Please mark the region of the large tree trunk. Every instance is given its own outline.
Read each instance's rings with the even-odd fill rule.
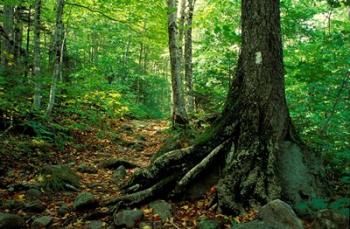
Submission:
[[[315,155],[306,149],[298,138],[292,125],[285,97],[283,59],[281,34],[279,1],[273,0],[242,0],[242,47],[235,78],[231,85],[224,110],[221,117],[215,122],[215,127],[209,130],[193,147],[169,152],[155,160],[148,168],[137,171],[134,175],[123,187],[127,195],[114,199],[109,203],[117,203],[121,206],[127,206],[150,200],[158,195],[177,196],[202,180],[200,175],[212,173],[220,169],[222,175],[216,179],[218,194],[218,205],[223,212],[232,213],[237,213],[241,210],[263,204],[271,200],[279,198],[294,204],[304,199],[320,196],[323,189],[322,172],[322,165]]]
[[[56,22],[55,39],[55,43],[54,47],[55,51],[54,68],[54,72],[52,78],[50,93],[49,101],[47,109],[47,114],[50,115],[54,106],[57,88],[57,82],[60,77],[61,77],[62,65],[62,56],[64,41],[64,27],[62,19],[63,15],[64,4],[64,0],[57,0],[56,13]]]
[[[188,119],[185,107],[185,103],[182,91],[182,85],[181,83],[179,53],[177,42],[177,27],[176,23],[177,15],[177,9],[176,0],[167,0],[168,12],[168,24],[169,42],[169,46],[171,69],[172,88],[173,106],[173,113],[172,117],[174,125],[178,124],[181,125],[188,125]]]
[[[41,69],[40,68],[41,53],[40,46],[40,34],[41,14],[41,0],[36,0],[35,2],[35,6],[34,27],[34,61],[33,65],[34,81],[34,109],[39,110],[41,106],[41,82],[40,73]]]
[[[187,102],[187,106],[189,114],[194,112],[194,108],[193,87],[193,75],[192,50],[192,25],[194,9],[195,0],[188,0],[188,8],[187,19],[185,37],[185,49],[184,53],[185,59],[185,78],[186,82]]]

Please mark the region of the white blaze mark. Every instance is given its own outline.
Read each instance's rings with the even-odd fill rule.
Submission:
[[[256,52],[256,64],[261,64],[262,62],[262,54],[259,50],[259,52]]]

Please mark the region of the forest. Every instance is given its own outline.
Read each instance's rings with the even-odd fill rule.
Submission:
[[[350,214],[350,0],[0,0],[0,229],[35,228],[75,228],[98,229],[106,228],[245,229],[349,229]]]

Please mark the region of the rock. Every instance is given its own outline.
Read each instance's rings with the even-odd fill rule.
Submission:
[[[270,226],[277,228],[290,229],[303,229],[303,225],[301,221],[296,215],[292,208],[289,205],[282,201],[277,199],[277,200],[272,201],[267,204],[263,206],[259,213],[259,217],[262,221]]]
[[[66,203],[62,203],[59,209],[58,208],[58,212],[59,216],[63,216],[71,211],[70,210],[70,209]]]
[[[82,173],[86,173],[93,174],[97,173],[98,170],[95,167],[86,165],[87,164],[80,164],[77,170]]]
[[[104,228],[104,226],[103,222],[98,220],[93,220],[95,221],[91,221],[87,224],[86,228],[89,229],[100,229]]]
[[[197,229],[218,229],[222,228],[222,224],[219,222],[215,220],[211,220],[206,219],[202,220],[198,223],[197,227],[199,228]]]
[[[31,226],[32,229],[48,228],[52,222],[53,220],[53,218],[49,216],[41,216],[43,217],[39,217],[34,220]]]
[[[27,200],[40,200],[42,197],[42,192],[40,190],[36,189],[30,189],[26,192],[25,196]]]
[[[312,228],[315,229],[343,229],[349,228],[349,215],[347,216],[342,215],[335,212],[329,209],[324,209],[326,210],[322,210],[317,213],[315,219],[312,224]]]
[[[113,174],[113,178],[117,180],[118,181],[124,180],[124,178],[125,178],[127,174],[126,169],[122,164],[121,166],[120,166],[115,170]]]
[[[78,210],[83,210],[93,208],[97,206],[98,204],[98,202],[94,195],[88,192],[83,192],[79,194],[74,201],[73,205],[74,209],[80,211]]]
[[[117,159],[118,158],[114,158],[110,159],[101,163],[100,165],[102,168],[111,169],[115,169],[121,167],[119,166],[123,166],[127,169],[132,169],[138,167],[138,166],[132,163],[125,160]]]
[[[280,173],[281,179],[281,184],[284,189],[285,194],[288,199],[294,204],[298,203],[304,199],[303,196],[316,196],[316,192],[310,184],[312,184],[312,177],[308,170],[307,165],[304,164],[304,155],[302,151],[298,145],[294,143],[286,141],[282,144],[281,151],[279,158],[279,164],[278,168]],[[319,163],[320,165],[323,163]]]
[[[73,190],[72,185],[76,190],[80,185],[80,180],[79,176],[72,171],[69,167],[62,165],[52,165],[44,167],[41,171],[39,175],[43,178],[42,179],[41,185],[50,190],[58,191],[63,190],[67,190],[67,188],[71,190]]]
[[[28,212],[39,213],[43,212],[46,208],[40,201],[36,200],[37,201],[30,202],[25,204],[24,209],[24,210]]]
[[[151,223],[145,222],[141,222],[139,226],[140,229],[154,229],[153,225]]]
[[[24,228],[25,226],[25,220],[21,217],[14,214],[2,213],[0,213],[0,229],[15,229]]]
[[[172,206],[164,200],[156,200],[158,201],[151,202],[149,205],[149,207],[153,209],[153,213],[159,215],[162,221],[164,221],[171,218],[172,216]]]
[[[232,229],[284,229],[282,228],[276,228],[272,227],[267,224],[263,222],[258,220],[253,220],[255,221],[247,222],[249,223],[236,224],[232,226]]]
[[[122,210],[118,212],[115,212],[114,215],[114,224],[119,227],[135,228],[140,222],[143,217],[143,212],[139,210]]]

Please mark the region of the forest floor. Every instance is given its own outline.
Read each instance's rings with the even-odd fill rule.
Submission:
[[[148,165],[153,154],[158,151],[166,139],[170,137],[167,121],[151,120],[142,121],[134,120],[117,120],[108,123],[109,131],[104,133],[98,128],[87,131],[77,131],[74,135],[75,143],[67,145],[63,151],[55,150],[44,152],[41,148],[32,150],[30,156],[16,155],[2,156],[3,167],[9,168],[1,179],[0,198],[4,204],[0,204],[0,212],[6,212],[15,213],[24,217],[29,225],[33,218],[40,216],[49,216],[54,218],[50,228],[88,228],[89,221],[99,219],[105,228],[113,224],[113,220],[106,207],[101,206],[94,209],[81,212],[69,210],[62,214],[61,209],[64,205],[72,210],[73,203],[78,194],[82,192],[91,192],[101,203],[119,195],[118,181],[114,178],[112,169],[101,168],[100,164],[113,158],[126,160],[135,164],[139,167],[144,167]],[[195,228],[199,218],[216,219],[224,223],[226,228],[230,228],[233,220],[240,221],[248,221],[254,219],[255,213],[253,212],[242,217],[230,218],[209,210],[209,203],[215,191],[214,187],[203,198],[193,201],[184,201],[176,203],[171,203],[173,215],[172,219],[161,223],[159,216],[154,214],[150,208],[146,205],[141,208],[145,216],[144,221],[151,222],[154,228]],[[62,191],[58,192],[49,192],[41,189],[42,195],[38,197],[39,201],[39,209],[30,209],[29,205],[31,201],[28,197],[26,188],[21,188],[23,184],[28,185],[36,182],[40,169],[49,164],[66,164],[79,175],[81,185],[79,191],[75,192]],[[3,141],[3,147],[10,151],[16,151],[11,143],[11,139]],[[83,165],[96,169],[90,173],[81,173],[78,168]],[[127,179],[136,169],[127,169]]]

